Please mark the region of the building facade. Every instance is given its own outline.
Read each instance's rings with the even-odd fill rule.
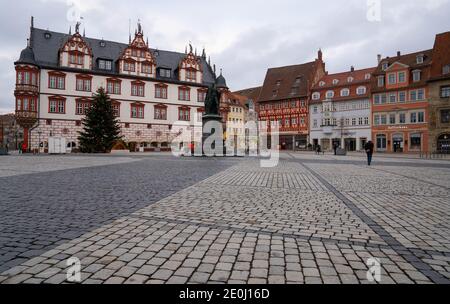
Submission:
[[[397,56],[381,59],[378,66],[373,75],[372,84],[372,117],[373,121],[372,134],[377,152],[406,153],[412,153],[427,152],[429,147],[429,88],[427,82],[430,77],[430,70],[432,59],[432,49],[411,54],[403,55],[398,51]]]
[[[45,152],[49,137],[64,137],[68,143],[68,151],[78,148],[78,132],[82,130],[82,120],[86,111],[91,105],[93,93],[102,86],[111,97],[113,108],[120,122],[124,140],[130,144],[132,150],[148,151],[169,149],[170,143],[176,135],[171,128],[177,121],[186,122],[190,129],[203,113],[205,100],[208,87],[216,81],[214,69],[206,58],[205,50],[200,56],[191,46],[184,53],[180,53],[151,49],[139,23],[133,39],[129,37],[128,44],[88,38],[80,34],[78,23],[74,33],[64,34],[35,28],[32,21],[29,44],[15,64],[17,76],[16,81],[16,114],[25,130],[25,141],[30,149],[39,148]]]
[[[272,68],[268,70],[266,76],[258,101],[258,110],[259,120],[267,122],[269,133],[271,129],[271,122],[277,122],[280,133],[280,148],[283,150],[290,150],[303,149],[307,147],[309,140],[309,98],[312,87],[325,75],[325,64],[322,57],[322,51],[319,49],[318,57],[315,61],[299,65],[289,66],[277,68]],[[268,138],[269,145],[271,147],[270,138]]]
[[[320,145],[323,151],[327,151],[332,150],[335,145],[344,148],[348,151],[359,151],[363,149],[367,141],[371,140],[371,118],[370,93],[371,75],[375,68],[356,70],[352,67],[350,71],[336,74],[328,74],[322,77],[312,90],[310,106],[310,144],[314,147]]]
[[[428,83],[429,87],[430,119],[430,129],[429,152],[450,153],[450,32],[445,32],[447,33],[437,34],[433,50],[433,60],[431,68],[431,76]]]
[[[14,114],[7,114],[3,115],[0,115],[0,147],[6,148],[10,151],[14,150],[18,150],[20,145],[23,143],[23,131],[21,127],[17,124],[16,119]]]

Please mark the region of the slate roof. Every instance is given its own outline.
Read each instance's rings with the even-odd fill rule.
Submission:
[[[258,102],[275,101],[309,96],[309,87],[315,71],[317,63],[315,61],[303,64],[268,69],[264,83]],[[297,78],[301,78],[296,94],[291,94]],[[274,95],[274,91],[278,91],[275,97]],[[277,84],[279,81],[279,87]]]
[[[31,28],[31,44],[34,54],[36,64],[41,67],[58,69],[58,54],[59,50],[69,39],[71,35],[35,28]],[[88,44],[92,51],[94,58],[94,67],[92,71],[119,76],[116,65],[113,65],[113,71],[106,71],[97,69],[97,59],[109,59],[116,62],[124,51],[128,46],[128,44],[121,43],[99,39],[83,37],[84,41]],[[173,71],[171,81],[178,82],[178,76],[177,72],[179,63],[187,56],[183,53],[160,50],[150,49],[154,55],[157,63],[157,68],[169,68]],[[208,85],[212,84],[215,80],[214,73],[204,57],[199,57],[201,61],[203,72],[203,84]],[[168,78],[160,78],[162,82]],[[101,46],[101,42],[104,42],[104,46]]]

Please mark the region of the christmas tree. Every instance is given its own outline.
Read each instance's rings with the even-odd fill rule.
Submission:
[[[81,152],[86,153],[105,153],[109,152],[115,143],[122,138],[119,122],[115,116],[113,110],[111,100],[103,88],[99,88],[94,96],[94,99],[91,107],[86,111],[86,115],[82,122],[83,126],[83,131],[79,132],[79,139]]]

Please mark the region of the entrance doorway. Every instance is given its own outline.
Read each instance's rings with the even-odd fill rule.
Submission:
[[[403,135],[401,134],[397,134],[393,135],[393,152],[396,153],[402,153],[403,151]]]
[[[294,146],[293,140],[293,136],[280,136],[280,140],[281,150],[293,150]]]
[[[450,152],[450,134],[442,134],[438,139],[437,146],[438,152],[443,153],[449,154]]]
[[[348,151],[353,152],[351,151],[356,151],[356,139],[352,138],[348,138],[346,139],[345,140],[345,149]]]
[[[362,150],[364,150],[366,145],[368,141],[367,142],[367,138],[361,138],[360,141],[360,145],[361,143],[360,148]]]

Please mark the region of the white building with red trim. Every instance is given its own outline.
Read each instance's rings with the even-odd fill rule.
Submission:
[[[188,123],[191,129],[199,121],[204,110],[204,102],[208,87],[216,81],[215,70],[207,60],[205,50],[200,56],[192,47],[181,53],[152,49],[144,38],[144,33],[139,23],[133,39],[129,38],[129,44],[89,38],[79,33],[79,23],[74,33],[66,34],[35,28],[32,21],[28,46],[22,52],[19,60],[15,62],[17,76],[15,93],[16,103],[16,114],[18,121],[25,129],[24,140],[27,150],[40,148],[45,153],[49,137],[62,137],[66,139],[69,151],[78,147],[78,133],[82,128],[82,120],[92,101],[92,96],[99,87],[105,87],[112,100],[114,110],[121,124],[123,139],[139,150],[151,151],[168,149],[171,141],[176,135],[171,130],[174,123],[180,121]]]

